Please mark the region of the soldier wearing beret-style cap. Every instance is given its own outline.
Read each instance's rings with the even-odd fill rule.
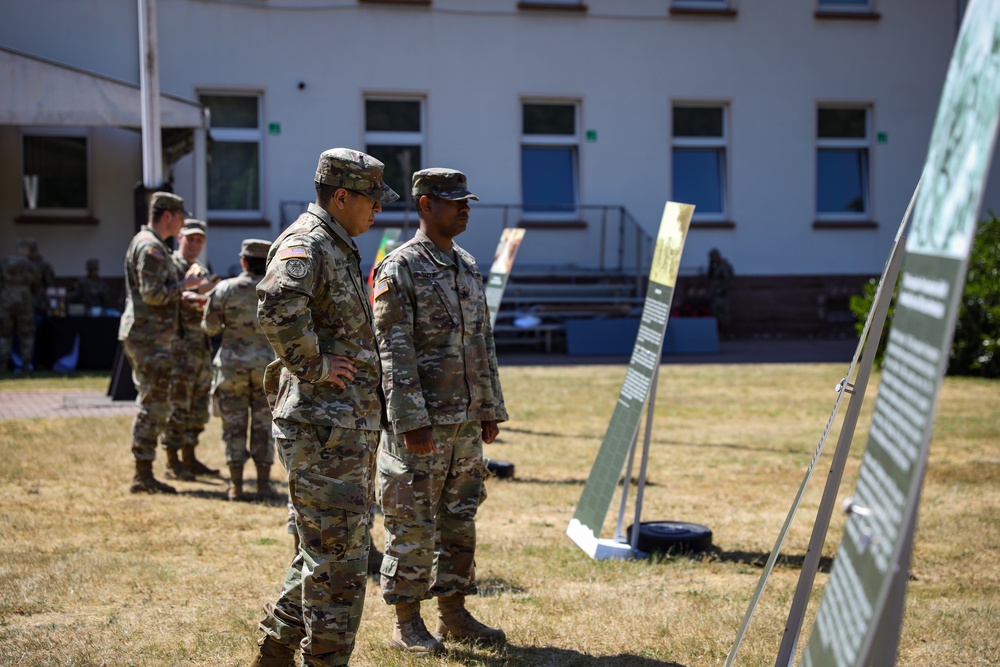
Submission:
[[[186,216],[183,199],[169,192],[154,192],[150,198],[148,223],[134,236],[126,251],[125,264],[126,306],[121,319],[118,336],[132,369],[138,395],[139,410],[132,424],[132,453],[135,464],[135,472],[130,489],[131,493],[177,493],[173,487],[154,479],[153,465],[158,437],[165,429],[169,412],[169,390],[173,362],[171,351],[173,341],[179,334],[179,306],[183,290],[205,291],[212,285],[204,277],[180,274],[171,259],[171,252],[164,240],[179,233]]]
[[[360,255],[353,238],[368,230],[383,205],[399,198],[384,182],[382,163],[368,154],[347,148],[334,148],[321,153],[315,174],[316,200],[270,247],[265,276],[258,285],[258,319],[276,355],[265,374],[264,385],[271,405],[276,446],[288,476],[289,493],[295,514],[299,553],[288,570],[280,598],[267,607],[257,665],[285,665],[301,642],[304,665],[346,665],[352,653],[364,603],[366,580],[365,564],[369,550],[368,522],[370,513],[372,472],[384,411],[380,387],[381,368],[373,330],[371,308],[360,267]]]
[[[219,477],[219,470],[210,468],[196,458],[196,450],[200,435],[209,419],[209,396],[212,380],[212,342],[200,329],[206,297],[194,292],[183,291],[179,311],[180,335],[173,339],[173,353],[172,376],[169,397],[171,409],[161,443],[167,455],[167,478],[192,481],[199,475]],[[177,235],[177,249],[172,252],[171,257],[179,275],[206,276],[213,285],[217,280],[200,259],[207,240],[207,222],[187,217]],[[174,210],[183,210],[183,201],[164,199],[164,204]]]
[[[483,442],[491,443],[499,433],[498,423],[507,419],[499,378],[495,350],[482,277],[472,256],[453,241],[465,230],[470,218],[469,200],[479,199],[468,188],[465,173],[452,169],[430,168],[413,173],[412,193],[419,217],[419,228],[414,237],[387,255],[377,268],[373,288],[376,335],[384,368],[383,385],[391,430],[383,441],[378,463],[378,485],[383,498],[403,499],[396,503],[384,503],[385,554],[381,580],[383,599],[395,607],[396,621],[389,645],[413,654],[443,652],[445,640],[456,639],[499,644],[506,641],[505,631],[482,624],[465,607],[465,597],[476,593],[475,556],[476,544],[475,515],[483,496]],[[439,620],[435,635],[428,632],[420,615],[420,602],[436,596]]]
[[[227,500],[243,500],[243,467],[251,457],[256,465],[258,498],[264,499],[275,494],[269,476],[274,459],[270,408],[263,391],[264,370],[274,357],[272,349],[258,322],[256,286],[265,272],[267,252],[271,245],[269,241],[258,239],[244,239],[239,253],[242,272],[237,276],[220,282],[209,295],[201,325],[204,334],[211,336],[221,335],[220,345],[213,361],[212,404],[216,414],[222,421],[222,434],[230,476]]]

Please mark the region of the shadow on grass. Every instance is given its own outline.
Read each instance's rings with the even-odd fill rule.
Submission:
[[[224,502],[229,502],[227,498],[227,487],[224,483],[220,489],[215,488],[211,489],[178,490],[178,495],[193,498],[209,500],[220,500]],[[276,495],[265,498],[258,498],[252,490],[244,492],[244,499],[239,502],[259,504],[277,508],[287,508],[287,495],[281,495],[280,492]]]
[[[653,436],[650,441],[652,445],[660,445],[682,447],[713,448],[758,452],[767,452],[791,454],[798,453],[780,448],[750,447],[736,443],[715,443],[709,442],[699,443],[675,441]],[[593,434],[580,434],[540,431],[506,426],[502,426],[500,435],[495,442],[499,444],[513,444],[503,438],[504,433],[512,433],[551,438],[561,438],[596,441],[604,438]]]
[[[486,667],[595,667],[599,666],[604,667],[687,667],[679,663],[657,660],[629,654],[620,654],[616,656],[591,656],[575,650],[550,647],[522,647],[508,644],[493,655],[485,654],[472,649],[459,646],[451,647],[449,653],[451,658],[461,663]]]
[[[652,553],[647,560],[652,564],[666,563],[679,558],[685,558],[697,561],[731,563],[744,565],[756,568],[764,568],[771,552],[727,551],[715,546],[704,551],[691,552]],[[789,555],[779,554],[774,567],[801,569],[804,563],[804,555]],[[821,557],[818,566],[818,572],[829,573],[833,563],[833,557]]]

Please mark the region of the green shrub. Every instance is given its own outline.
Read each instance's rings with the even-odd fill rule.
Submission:
[[[1000,280],[1000,217],[991,211],[990,217],[979,225],[973,244],[965,287],[955,329],[948,370],[948,375],[994,378],[1000,377]],[[878,279],[871,279],[861,294],[851,298],[850,307],[856,318],[856,329],[860,335],[872,304]],[[887,330],[886,326],[875,361],[881,366]],[[892,319],[893,305],[890,306],[888,318]]]

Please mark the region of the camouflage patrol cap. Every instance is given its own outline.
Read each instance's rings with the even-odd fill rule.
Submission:
[[[191,218],[186,218],[179,233],[185,236],[195,234],[200,234],[207,237],[207,223],[203,221]]]
[[[414,172],[412,182],[412,195],[415,199],[423,195],[430,195],[449,200],[463,200],[472,199],[478,201],[478,197],[470,192],[467,187],[467,180],[465,174],[456,170],[444,168],[429,168]]]
[[[242,241],[240,255],[241,257],[256,258],[266,258],[272,242],[260,239],[246,239]]]
[[[93,271],[99,270],[99,260],[94,258],[86,260],[86,270],[88,271],[95,270]]]
[[[23,247],[29,249],[37,249],[37,243],[35,239],[28,237],[19,237],[16,244],[19,248]]]
[[[184,204],[184,199],[175,194],[163,191],[157,191],[152,194],[150,200],[150,210],[153,212],[163,211],[180,212],[187,214]]]
[[[354,191],[385,204],[395,202],[399,197],[383,180],[384,163],[367,154],[347,148],[335,148],[324,151],[320,156],[315,178],[316,182]]]

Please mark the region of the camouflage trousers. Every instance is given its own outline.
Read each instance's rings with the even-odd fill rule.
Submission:
[[[485,498],[481,422],[466,422],[458,424],[432,426],[433,438],[439,450],[438,454],[414,455],[406,449],[401,435],[385,437],[378,458],[378,484],[385,528],[385,555],[381,572],[381,584],[384,600],[389,604],[415,602],[432,597],[457,593],[468,595],[476,593],[475,560],[476,539],[475,518],[479,506]]]
[[[289,493],[299,540],[299,551],[289,567],[278,601],[265,607],[265,616],[260,625],[262,630],[281,643],[301,647],[304,667],[339,666],[348,664],[362,616],[367,579],[366,572],[369,547],[368,524],[370,515],[374,456],[378,443],[378,432],[323,426],[275,418],[273,428],[278,454],[288,474]]]
[[[13,336],[16,328],[20,343],[20,356],[25,366],[32,362],[34,353],[35,329],[34,311],[29,292],[25,290],[22,298],[11,298],[6,295],[0,301],[0,374],[6,373],[13,346]]]
[[[135,460],[154,460],[157,440],[166,425],[170,409],[169,398],[171,368],[174,360],[169,347],[156,343],[143,343],[126,340],[122,342],[124,351],[132,369],[132,376],[137,392],[136,404],[140,407],[132,423],[132,453]]]
[[[170,411],[162,441],[163,449],[178,449],[185,446],[197,446],[199,435],[204,429],[209,417],[208,403],[212,380],[211,350],[206,339],[202,335],[199,340],[189,341],[182,339],[175,341],[172,350],[173,362],[169,393]]]
[[[274,461],[274,451],[271,427],[271,412],[263,388],[263,368],[251,370],[232,370],[218,367],[212,389],[213,407],[222,422],[222,437],[225,445],[227,464],[231,466],[243,466],[250,457],[256,464],[271,466]]]

